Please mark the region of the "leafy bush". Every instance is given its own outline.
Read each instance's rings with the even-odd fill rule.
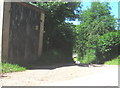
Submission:
[[[93,49],[88,49],[87,48],[86,53],[83,57],[79,56],[78,55],[78,59],[81,63],[85,64],[89,64],[93,62],[96,58],[95,54],[95,50]]]
[[[119,54],[118,50],[120,47],[120,31],[115,31],[117,32],[110,32],[103,35],[99,36],[97,40],[95,42],[97,43],[91,43],[87,41],[85,42],[86,46],[85,45],[86,48],[85,49],[83,48],[84,46],[82,47],[81,47],[84,51],[85,52],[81,51],[83,52],[78,51],[78,57],[80,62],[83,63],[101,63],[101,64],[105,62],[106,61],[113,59],[119,55],[120,53]]]
[[[86,54],[83,58],[85,59],[81,62],[83,63],[87,63],[88,64],[93,62],[96,58],[95,54],[95,50],[94,49],[90,49],[86,51]]]
[[[99,37],[98,46],[100,50],[100,52],[106,52],[111,51],[112,47],[114,46],[118,46],[120,43],[120,31],[118,32],[112,32],[102,35],[104,36]]]
[[[102,63],[107,60],[110,60],[114,58],[119,55],[118,49],[120,46],[120,31],[116,32],[112,32],[105,34],[104,35],[99,37],[98,41],[96,46],[97,46],[96,50],[97,60],[99,64],[101,62]]]

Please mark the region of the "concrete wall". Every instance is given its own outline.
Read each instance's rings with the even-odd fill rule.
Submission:
[[[3,8],[4,4],[3,1],[0,1],[0,63],[1,61],[1,57],[2,51],[1,53],[2,47],[2,26],[3,22],[2,24],[3,20]]]
[[[8,56],[9,44],[9,34],[10,20],[10,13],[11,3],[4,3],[4,10],[3,23],[3,34],[2,47],[2,61],[7,61],[8,60]]]
[[[23,64],[30,63],[35,61],[41,56],[42,50],[43,33],[44,25],[44,12],[40,10],[36,7],[32,7],[32,6],[25,3],[22,3],[6,2],[4,6],[4,12],[3,29],[3,44],[2,53],[3,51],[2,57],[3,57],[2,61],[19,64]]]

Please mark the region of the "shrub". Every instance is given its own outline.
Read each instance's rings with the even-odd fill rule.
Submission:
[[[118,49],[120,46],[120,31],[116,32],[112,32],[105,34],[102,36],[100,36],[96,46],[97,46],[96,51],[97,58],[98,62],[102,62],[103,64],[103,61],[110,60],[114,58],[119,55]]]
[[[83,63],[99,63],[103,64],[105,61],[113,59],[119,55],[120,53],[119,54],[118,50],[120,47],[120,31],[116,31],[118,32],[110,32],[100,36],[99,35],[97,40],[96,40],[93,38],[94,43],[90,43],[93,41],[91,40],[92,41],[88,40],[91,42],[85,41],[85,43],[83,47],[81,47],[84,51],[84,52],[79,50],[78,53],[78,57],[80,62]],[[84,48],[85,46],[85,50]]]
[[[99,49],[100,47],[100,52],[107,52],[111,50],[111,47],[116,46],[118,46],[120,43],[120,32],[112,32],[105,34],[99,38],[98,45]]]
[[[89,64],[93,62],[96,58],[95,54],[95,50],[93,49],[87,49],[86,52],[86,54],[82,57],[79,56],[79,61],[84,64]]]

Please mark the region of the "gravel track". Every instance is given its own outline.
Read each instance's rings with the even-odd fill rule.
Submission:
[[[104,71],[112,69],[115,69],[117,71],[118,66],[112,65],[96,65],[88,67],[86,66],[87,67],[73,65],[69,65],[67,66],[63,66],[62,68],[62,66],[52,69],[40,69],[38,68],[40,67],[36,67],[39,69],[36,69],[27,70],[23,72],[17,72],[7,73],[3,75],[6,77],[1,77],[0,80],[0,85],[5,86],[39,86],[47,83],[51,83],[59,81],[70,80],[75,78],[87,76],[89,75],[98,73]],[[47,68],[46,66],[45,68]]]

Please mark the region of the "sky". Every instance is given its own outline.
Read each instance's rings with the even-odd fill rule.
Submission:
[[[109,6],[113,9],[109,11],[111,11],[111,15],[114,15],[115,18],[118,18],[118,2],[109,2],[110,5]],[[92,2],[82,2],[83,7],[81,8],[84,10],[85,10],[90,7],[91,3]],[[71,24],[71,22],[76,25],[78,25],[80,22],[77,20],[75,21],[70,21]]]

